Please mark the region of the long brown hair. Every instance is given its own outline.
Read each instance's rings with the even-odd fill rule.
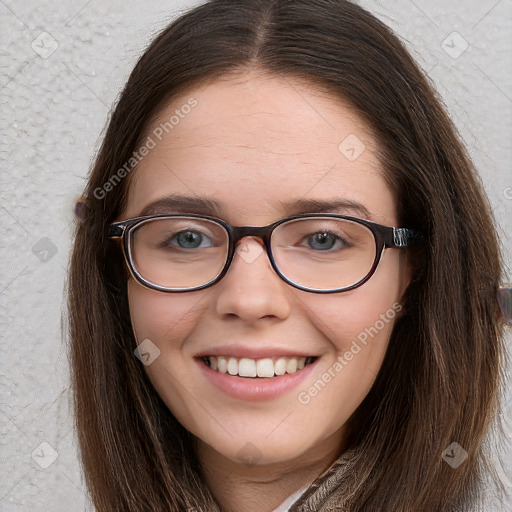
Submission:
[[[90,214],[86,221],[77,225],[69,273],[69,322],[75,415],[83,469],[97,511],[160,511],[215,510],[219,507],[201,476],[201,468],[192,447],[192,437],[173,416],[153,388],[133,351],[136,345],[129,317],[123,259],[116,245],[106,238],[107,225],[118,217],[125,203],[131,173],[118,173],[140,145],[153,117],[175,96],[218,78],[255,68],[280,76],[301,78],[351,104],[373,130],[378,142],[383,173],[396,199],[400,225],[419,227],[427,240],[416,262],[415,274],[403,298],[404,314],[396,321],[383,365],[369,394],[349,421],[354,471],[344,476],[343,511],[466,511],[479,497],[479,484],[486,459],[485,440],[497,414],[504,367],[503,330],[496,308],[496,290],[502,277],[502,264],[493,218],[479,178],[437,96],[398,38],[380,21],[360,7],[346,0],[212,0],[185,13],[157,36],[135,66],[113,112],[85,189]],[[456,470],[442,459],[442,452],[455,441],[470,455]]]

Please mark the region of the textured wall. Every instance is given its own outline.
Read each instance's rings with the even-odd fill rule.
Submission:
[[[131,0],[66,2],[1,0],[0,4],[2,49],[0,86],[2,97],[1,137],[2,181],[0,192],[1,240],[0,283],[2,354],[0,365],[0,511],[73,511],[92,510],[80,474],[69,409],[68,366],[65,341],[60,324],[71,231],[73,202],[79,194],[112,105],[138,56],[151,38],[175,16],[198,2],[162,0],[145,4]],[[364,0],[363,4],[401,35],[440,93],[478,167],[495,212],[509,266],[512,253],[512,123],[511,0],[456,0],[444,3],[427,0],[383,2]],[[512,458],[509,447],[496,448],[497,469],[510,489]],[[507,426],[507,441],[511,441],[511,393],[507,390],[503,417]],[[490,491],[489,511],[512,510],[512,504],[498,501]]]

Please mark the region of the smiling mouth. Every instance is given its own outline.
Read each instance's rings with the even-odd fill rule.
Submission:
[[[202,361],[212,370],[229,375],[250,378],[271,378],[299,372],[306,366],[315,362],[319,358],[314,356],[306,357],[278,357],[257,359],[245,358],[239,358],[224,356],[202,356]]]

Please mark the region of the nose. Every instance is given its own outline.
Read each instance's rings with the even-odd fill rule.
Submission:
[[[237,245],[236,251],[232,262],[225,276],[212,288],[216,288],[216,310],[219,315],[235,316],[249,323],[253,323],[262,318],[277,318],[282,320],[288,317],[291,310],[289,286],[276,274],[271,264],[262,241],[253,237],[244,237]]]

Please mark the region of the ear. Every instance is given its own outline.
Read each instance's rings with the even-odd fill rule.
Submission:
[[[73,211],[74,217],[75,222],[79,223],[83,223],[88,219],[91,214],[90,208],[88,204],[87,199],[85,195],[81,195],[76,199]]]
[[[425,265],[425,250],[421,247],[409,247],[400,251],[399,261],[400,269],[400,276],[401,280],[400,287],[400,298],[402,298],[406,290],[409,285],[421,271]]]
[[[400,275],[400,299],[402,298],[405,292],[413,277],[416,265],[415,264],[415,258],[411,251],[407,249],[400,251],[399,257]]]

